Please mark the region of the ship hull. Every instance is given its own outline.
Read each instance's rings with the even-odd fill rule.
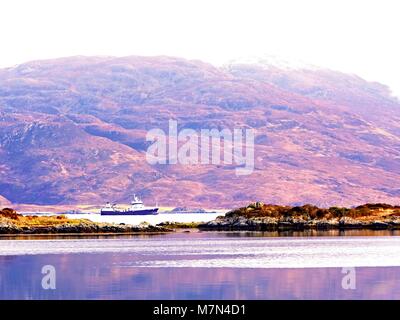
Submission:
[[[119,210],[109,211],[101,211],[100,214],[103,215],[117,215],[121,216],[130,215],[157,215],[158,213],[158,208],[152,208],[146,209],[148,208],[144,209],[134,210],[130,210],[122,211],[124,210],[118,211]]]

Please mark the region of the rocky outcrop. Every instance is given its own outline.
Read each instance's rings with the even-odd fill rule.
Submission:
[[[126,233],[159,232],[170,232],[171,230],[160,226],[144,225],[135,226],[131,225],[115,224],[100,224],[94,223],[90,224],[86,223],[82,223],[74,225],[68,224],[64,224],[53,226],[39,226],[41,227],[27,226],[20,227],[12,224],[0,223],[0,234],[76,234],[99,233],[103,234],[108,233]]]
[[[261,203],[256,203],[243,208],[231,211],[224,216],[219,216],[215,220],[199,225],[199,229],[206,230],[238,230],[261,231],[292,230],[299,230],[314,229],[318,230],[335,229],[400,229],[400,207],[383,204],[368,204],[351,209],[334,207],[327,209],[321,209],[317,207],[308,205],[300,207],[290,207],[270,205],[265,205]]]

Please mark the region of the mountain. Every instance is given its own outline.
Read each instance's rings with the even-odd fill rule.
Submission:
[[[400,103],[384,85],[366,81],[356,76],[320,68],[288,68],[264,63],[233,63],[219,68],[203,62],[170,57],[77,57],[36,61],[0,70],[0,203],[4,197],[13,203],[52,204],[101,204],[107,201],[128,201],[134,190],[149,204],[157,203],[167,206],[187,206],[220,208],[244,205],[253,201],[294,205],[308,203],[324,206],[337,205],[349,206],[369,202],[385,202],[395,204],[400,201]],[[203,129],[255,128],[255,171],[249,176],[236,176],[233,165],[149,165],[145,153],[149,145],[145,138],[147,131],[154,128],[167,129],[169,119],[177,120],[179,128]]]

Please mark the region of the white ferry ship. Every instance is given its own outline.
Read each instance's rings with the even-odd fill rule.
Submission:
[[[130,207],[127,209],[122,209],[118,208],[115,204],[108,203],[100,210],[100,214],[103,215],[157,215],[158,213],[159,208],[157,207],[145,207],[142,201],[135,195],[134,194]]]

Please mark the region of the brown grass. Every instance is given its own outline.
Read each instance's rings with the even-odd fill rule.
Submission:
[[[315,206],[307,204],[302,206],[297,206],[293,207],[289,206],[283,206],[267,204],[256,202],[244,207],[231,211],[226,214],[228,216],[244,216],[248,218],[255,217],[268,217],[279,218],[283,217],[302,218],[306,220],[315,219],[332,219],[346,217],[362,220],[371,220],[373,219],[391,216],[400,216],[400,207],[386,204],[367,204],[353,208],[336,207],[324,208],[319,208]]]
[[[86,219],[69,219],[65,215],[49,216],[34,216],[36,215],[29,216],[25,216],[18,214],[15,210],[7,208],[0,210],[0,223],[10,223],[16,226],[21,227],[32,227],[30,226],[39,227],[53,226],[65,224],[75,225],[80,224],[83,222],[92,223],[92,222]]]

